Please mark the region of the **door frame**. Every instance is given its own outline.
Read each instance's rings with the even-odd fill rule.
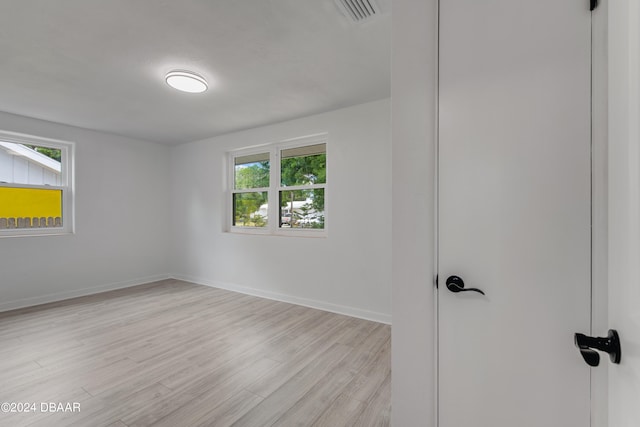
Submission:
[[[608,0],[601,0],[599,6],[592,12],[591,51],[592,92],[591,105],[591,278],[591,330],[587,332],[593,336],[605,334],[608,329],[608,160],[607,152],[608,142],[608,77],[607,44],[608,24]],[[438,108],[436,108],[435,166],[434,213],[434,265],[435,267],[433,308],[435,315],[434,348],[435,368],[434,378],[435,418],[438,426],[440,405],[439,400],[440,381],[439,374],[439,333],[440,333],[438,296],[439,236],[439,125]],[[590,396],[591,427],[606,427],[608,422],[608,364],[590,371],[591,383]],[[436,105],[439,105],[439,83],[436,83]],[[440,28],[437,32],[437,50],[440,48]],[[436,69],[436,81],[440,68],[438,59]],[[438,17],[440,9],[438,0]]]
[[[592,15],[592,212],[592,287],[591,336],[605,336],[609,328],[608,315],[608,153],[608,63],[607,59],[608,29],[608,0],[602,0]],[[606,427],[608,423],[608,361],[597,368],[591,368],[591,427]]]

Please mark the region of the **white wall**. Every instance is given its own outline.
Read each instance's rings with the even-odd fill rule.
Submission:
[[[436,137],[437,73],[437,0],[417,1],[409,0],[394,0],[393,11],[392,107],[393,185],[393,273],[392,388],[393,426],[435,426],[435,319],[434,300],[435,194]],[[421,212],[420,221],[412,219],[412,212]]]
[[[172,194],[172,216],[181,225],[174,230],[172,250],[172,270],[175,277],[199,283],[302,304],[385,322],[391,321],[391,186],[390,103],[387,99],[305,118],[222,136],[175,147],[171,150]],[[327,222],[329,235],[325,238],[284,237],[236,234],[224,231],[225,211],[227,204],[225,192],[226,153],[230,150],[314,134],[328,131]],[[428,214],[412,217],[413,222],[429,221]]]
[[[75,209],[76,233],[72,235],[0,238],[0,311],[146,282],[168,277],[168,256],[170,218],[169,207],[169,149],[163,146],[4,113],[0,113],[0,129],[15,132],[76,142],[76,204]]]

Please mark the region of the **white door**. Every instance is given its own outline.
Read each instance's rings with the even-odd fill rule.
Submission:
[[[621,339],[621,365],[609,365],[609,427],[640,427],[640,3],[636,0],[616,0],[608,2],[609,14],[609,215],[609,327],[618,331]]]
[[[438,267],[439,375],[439,427],[589,427],[590,372],[573,343],[574,332],[590,332],[590,96],[591,14],[586,0],[440,0]],[[448,276],[461,276],[466,288],[480,288],[487,296],[474,292],[450,292],[446,286]]]

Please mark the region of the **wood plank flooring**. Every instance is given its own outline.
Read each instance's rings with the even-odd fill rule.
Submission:
[[[110,426],[115,427],[152,426],[239,426],[250,427],[273,426],[388,426],[390,422],[390,326],[382,324],[174,280],[168,280],[0,314],[0,402],[36,403],[35,413],[0,413],[0,426]],[[42,402],[80,404],[80,412],[42,411]]]

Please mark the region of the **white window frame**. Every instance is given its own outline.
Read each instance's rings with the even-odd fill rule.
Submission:
[[[60,186],[7,183],[0,182],[0,187],[7,188],[15,188],[57,190],[62,190],[62,227],[26,228],[0,229],[0,238],[13,237],[60,235],[67,234],[73,234],[75,230],[75,186],[74,175],[75,143],[73,142],[5,131],[0,131],[0,141],[18,144],[31,145],[61,150],[61,169]]]
[[[236,233],[255,234],[269,234],[271,222],[270,219],[266,227],[245,227],[233,225],[233,194],[261,192],[267,192],[268,202],[268,217],[271,218],[271,203],[273,195],[271,189],[273,182],[273,165],[274,156],[269,145],[263,145],[245,149],[237,150],[233,152],[229,153],[228,175],[228,196],[227,194],[228,207],[226,210],[228,213],[228,230]],[[269,154],[269,170],[270,168],[269,181],[270,187],[266,187],[235,190],[235,158],[258,154]]]
[[[328,230],[328,184],[329,178],[327,173],[326,183],[283,187],[281,185],[281,170],[280,159],[282,150],[320,144],[326,144],[326,154],[329,158],[328,133],[322,133],[285,140],[275,143],[271,143],[232,151],[228,153],[227,201],[226,205],[227,231],[232,233],[282,236],[313,237],[326,237]],[[286,228],[280,227],[279,195],[282,190],[307,190],[310,189],[324,189],[324,229],[298,228]],[[268,222],[266,227],[245,227],[233,225],[233,194],[247,192],[264,192],[268,192]],[[269,180],[270,186],[266,188],[257,188],[242,190],[235,190],[235,158],[262,153],[269,153],[270,171]]]

